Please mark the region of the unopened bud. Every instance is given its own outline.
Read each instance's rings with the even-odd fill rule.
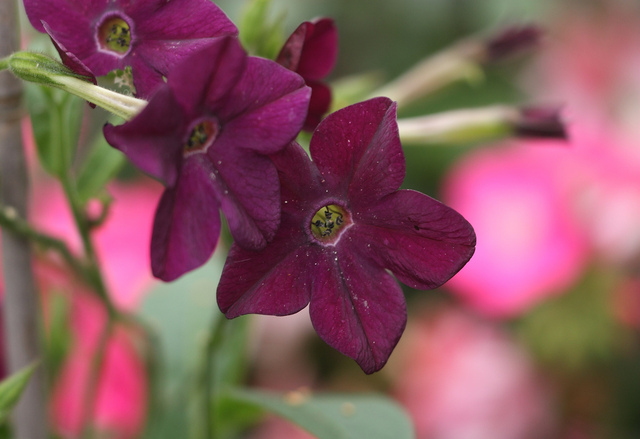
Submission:
[[[566,128],[561,116],[560,108],[556,107],[534,106],[530,106],[520,108],[514,121],[513,124],[515,134],[522,137],[550,138],[554,139],[567,140],[567,135]]]
[[[524,25],[520,26],[513,26],[505,29],[495,35],[486,41],[485,45],[486,49],[486,61],[490,62],[505,58],[528,50],[538,45],[543,34],[542,30],[538,26],[532,25]]]
[[[63,64],[43,54],[28,52],[17,52],[10,57],[8,62],[9,68],[18,78],[39,84],[58,88],[82,98],[89,102],[97,105],[126,120],[130,120],[146,106],[147,101],[120,94],[98,86],[92,83],[95,78],[79,74]]]

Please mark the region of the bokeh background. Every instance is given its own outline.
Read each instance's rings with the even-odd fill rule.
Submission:
[[[306,388],[321,391],[385,393],[400,402],[411,416],[419,439],[632,439],[640,437],[640,15],[640,3],[629,0],[273,0],[273,18],[282,20],[285,36],[302,21],[323,15],[335,18],[340,34],[339,62],[329,81],[362,75],[382,85],[421,60],[465,37],[484,37],[512,24],[535,23],[545,31],[540,45],[525,54],[486,66],[480,76],[453,84],[400,110],[400,118],[500,103],[560,105],[569,136],[567,142],[517,138],[406,146],[407,176],[404,187],[420,190],[456,208],[475,226],[478,241],[476,256],[453,280],[434,292],[405,290],[410,311],[406,332],[385,368],[373,376],[365,376],[355,363],[324,345],[313,332],[306,311],[284,318],[251,316],[238,318],[229,341],[230,361],[238,361],[238,376],[254,387],[284,391]],[[160,186],[126,167],[108,190],[114,200],[110,216],[95,238],[116,303],[150,323],[161,339],[161,370],[149,370],[142,360],[145,347],[122,327],[110,342],[100,386],[96,422],[115,437],[181,437],[190,418],[184,386],[190,379],[212,317],[216,315],[215,290],[226,248],[222,245],[207,266],[172,284],[158,284],[148,272],[149,229]],[[38,273],[48,316],[50,359],[53,365],[51,417],[62,438],[78,435],[84,382],[105,314],[78,286],[71,287],[63,269],[49,262],[39,264]],[[79,244],[61,194],[34,165],[32,219],[40,228]],[[306,438],[306,434],[281,420],[270,419],[242,434],[252,438]],[[246,2],[221,0],[216,2],[237,22]],[[148,417],[159,400],[169,408],[160,420]],[[25,121],[25,144],[34,144]],[[157,376],[163,377],[162,389],[155,384]]]

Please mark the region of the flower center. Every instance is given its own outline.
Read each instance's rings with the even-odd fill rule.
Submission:
[[[204,153],[214,142],[219,132],[219,123],[214,119],[207,119],[194,125],[183,147],[183,154],[186,156],[197,153]]]
[[[346,210],[342,207],[334,204],[330,204],[323,207],[315,213],[311,220],[311,233],[320,243],[327,244],[336,244],[340,236],[352,223],[350,216]]]
[[[119,55],[127,53],[131,44],[131,30],[129,24],[123,19],[117,16],[111,16],[104,20],[99,27],[98,32],[98,39],[100,47],[104,50],[114,52]]]

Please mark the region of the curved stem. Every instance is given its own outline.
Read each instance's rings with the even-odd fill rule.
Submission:
[[[98,267],[98,263],[96,254],[90,234],[91,225],[83,209],[82,203],[80,203],[75,183],[70,176],[68,172],[64,172],[59,177],[67,199],[68,200],[77,229],[80,234],[83,246],[84,253],[87,263],[85,270],[87,279],[105,306],[111,319],[117,314],[115,307],[112,302],[108,293],[101,273]]]
[[[14,233],[23,237],[36,244],[48,249],[56,251],[79,277],[86,279],[86,271],[80,262],[72,253],[67,246],[65,242],[42,233],[31,227],[28,222],[18,216],[16,211],[12,208],[4,206],[0,206],[0,227],[10,230]]]
[[[94,415],[103,365],[106,357],[109,340],[111,336],[114,324],[114,318],[109,314],[105,326],[100,334],[90,366],[83,398],[83,402],[81,418],[82,425],[81,432],[81,437],[89,439],[93,436],[92,423],[92,419]]]
[[[215,396],[216,353],[220,348],[224,339],[224,331],[229,321],[224,315],[217,315],[213,320],[206,344],[200,378],[201,388],[203,389],[202,402],[202,421],[204,424],[204,438],[209,439],[214,439],[216,435],[214,426]]]

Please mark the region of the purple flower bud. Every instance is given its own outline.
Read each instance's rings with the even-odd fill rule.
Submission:
[[[337,29],[332,18],[323,18],[310,22],[303,22],[286,41],[276,60],[281,65],[301,75],[312,90],[309,112],[303,128],[308,131],[313,131],[330,107],[332,97],[330,88],[325,84],[321,82],[331,71],[334,67],[337,59],[338,47],[338,38]]]
[[[495,61],[527,50],[538,45],[543,34],[541,29],[534,25],[511,26],[486,41],[487,61]]]
[[[532,106],[520,108],[516,119],[513,123],[513,128],[516,135],[523,137],[549,138],[556,139],[567,140],[567,134],[565,125],[562,120],[560,108],[556,107]]]

